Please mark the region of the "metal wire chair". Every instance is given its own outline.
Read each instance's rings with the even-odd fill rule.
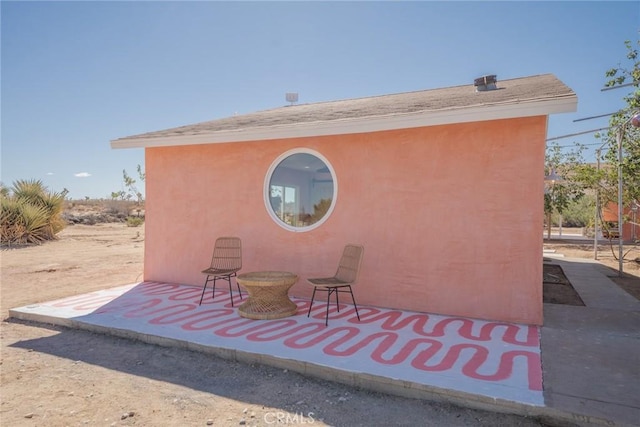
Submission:
[[[346,244],[335,275],[331,277],[313,278],[308,278],[307,282],[314,286],[311,303],[309,307],[308,316],[309,318],[316,292],[319,291],[327,292],[327,303],[325,321],[325,325],[328,325],[328,319],[331,295],[335,293],[336,299],[336,305],[339,313],[339,303],[338,294],[341,292],[350,293],[356,312],[358,320],[360,319],[352,289],[352,285],[356,283],[363,257],[364,249],[362,245]]]
[[[240,237],[220,237],[216,239],[210,267],[202,271],[206,278],[199,305],[201,306],[208,283],[213,280],[212,300],[215,296],[215,292],[216,282],[219,278],[228,282],[232,308],[234,305],[233,294],[231,282],[231,278],[236,276],[237,272],[242,268],[242,250]],[[242,295],[239,285],[236,280],[236,284],[241,301]]]

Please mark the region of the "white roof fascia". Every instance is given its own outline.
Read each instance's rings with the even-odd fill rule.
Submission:
[[[327,121],[307,122],[229,130],[213,131],[208,133],[126,138],[111,140],[111,147],[115,149],[172,146],[253,141],[346,134],[362,133],[460,123],[537,116],[577,111],[577,97],[573,95],[562,98],[526,101],[515,104],[480,105],[464,109],[459,108],[429,112],[420,112],[382,116],[368,116],[360,118],[338,119]]]

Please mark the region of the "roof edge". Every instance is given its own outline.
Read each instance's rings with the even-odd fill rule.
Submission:
[[[418,112],[385,116],[371,116],[353,119],[339,119],[328,121],[311,122],[212,132],[193,135],[153,137],[123,138],[113,140],[109,143],[113,149],[158,147],[200,144],[225,143],[321,136],[362,133],[461,123],[537,116],[577,111],[577,95],[571,94],[560,98],[526,101],[516,104],[477,105],[470,108],[442,110],[428,112],[422,111]]]

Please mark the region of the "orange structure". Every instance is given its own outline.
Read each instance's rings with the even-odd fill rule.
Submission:
[[[640,238],[640,227],[638,224],[640,221],[640,216],[637,207],[635,213],[630,207],[625,207],[623,210],[623,217],[631,220],[624,221],[622,229],[622,236],[623,242],[632,242]],[[618,231],[618,204],[613,202],[606,205],[602,210],[602,220],[608,223],[611,228],[616,232]]]
[[[542,281],[543,171],[548,114],[575,111],[577,100],[575,94],[551,74],[497,82],[495,88],[472,85],[359,99],[291,106],[113,140],[113,148],[145,147],[146,180],[146,229],[144,279],[201,285],[201,269],[207,265],[215,238],[225,235],[240,236],[243,244],[243,271],[291,271],[302,278],[290,291],[293,296],[310,297],[312,289],[302,279],[322,274],[336,267],[337,257],[346,243],[360,243],[366,248],[359,283],[354,289],[358,304],[530,324],[542,324]],[[306,176],[304,185],[293,176]],[[320,161],[310,168],[303,162]]]

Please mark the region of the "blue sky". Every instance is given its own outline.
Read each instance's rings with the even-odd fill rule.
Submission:
[[[578,122],[572,120],[613,112],[623,107],[627,88],[602,92],[606,70],[621,63],[627,64],[624,40],[637,41],[640,24],[640,2],[162,2],[1,2],[1,181],[7,186],[19,179],[40,179],[53,191],[70,190],[70,198],[110,198],[111,192],[122,190],[122,169],[135,177],[137,164],[144,166],[144,149],[110,149],[110,141],[116,138],[286,105],[285,92],[298,92],[300,104],[469,84],[478,76],[496,74],[499,80],[552,72],[578,94],[578,112],[551,116],[548,138],[607,126],[607,118]],[[558,141],[562,145],[597,143],[592,134]]]

